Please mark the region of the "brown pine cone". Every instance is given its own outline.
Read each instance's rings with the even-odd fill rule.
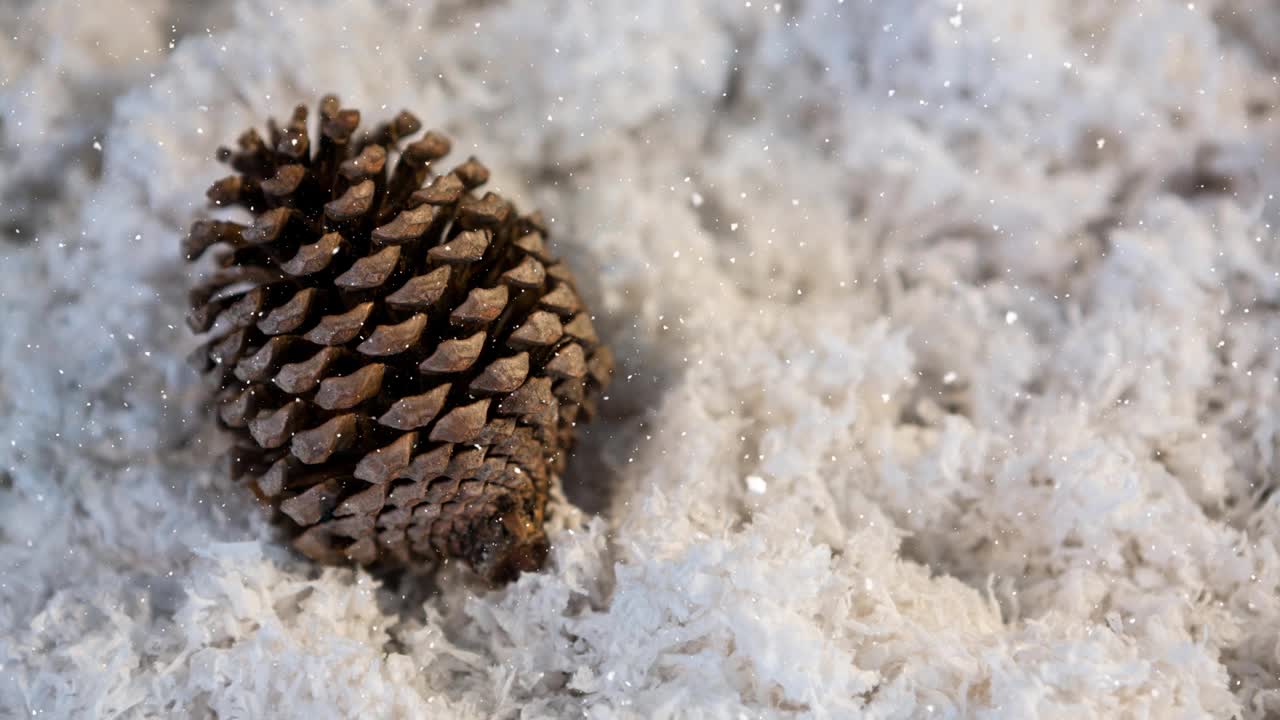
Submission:
[[[209,336],[196,361],[220,379],[217,418],[238,438],[233,467],[293,531],[295,547],[315,560],[394,567],[458,557],[495,582],[541,566],[548,548],[542,522],[552,474],[562,471],[578,423],[589,419],[612,370],[612,356],[599,343],[568,268],[548,254],[541,214],[519,216],[509,202],[494,193],[476,194],[490,174],[474,157],[440,176],[433,165],[450,151],[450,141],[433,130],[409,143],[422,125],[407,111],[357,138],[358,114],[327,95],[319,105],[319,132],[313,148],[302,105],[283,128],[269,120],[266,139],[251,128],[238,139],[238,150],[220,149],[218,157],[238,172],[213,184],[207,194],[216,207],[240,205],[253,214],[251,225],[214,219],[194,222],[183,248],[191,261],[216,245],[218,270],[191,292],[190,327]]]

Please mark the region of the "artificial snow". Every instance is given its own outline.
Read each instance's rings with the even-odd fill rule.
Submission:
[[[1280,9],[1265,0],[992,0],[577,3],[243,0],[238,2],[17,0],[0,14],[0,717],[482,717],[1261,718],[1280,713],[1280,498],[1265,493],[1280,471],[1280,251],[1278,244]],[[223,439],[203,405],[205,388],[183,359],[196,346],[183,321],[189,276],[177,248],[211,181],[228,172],[212,161],[218,144],[333,90],[372,123],[405,107],[454,137],[455,162],[474,152],[492,168],[495,188],[549,215],[557,250],[574,268],[620,363],[601,417],[586,429],[554,511],[548,570],[491,591],[457,568],[393,584],[352,569],[318,569],[287,551],[226,472]]]

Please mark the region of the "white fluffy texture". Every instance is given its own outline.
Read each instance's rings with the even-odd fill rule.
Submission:
[[[695,717],[1264,718],[1280,711],[1280,498],[1264,493],[1280,472],[1280,250],[1276,249],[1280,6],[1266,0],[992,0],[574,3],[245,0],[229,6],[160,0],[53,1],[10,5],[0,44],[0,196],[4,218],[0,290],[0,717]],[[549,569],[492,592],[452,570],[427,594],[348,570],[316,570],[284,550],[218,461],[225,444],[203,410],[200,382],[181,360],[195,344],[181,321],[187,277],[176,244],[218,171],[212,153],[242,129],[333,89],[369,117],[409,107],[490,164],[498,188],[553,215],[558,250],[578,270],[621,365],[603,416],[589,431],[565,486],[597,516],[558,504]],[[1230,179],[1232,193],[1188,190],[1193,168]]]

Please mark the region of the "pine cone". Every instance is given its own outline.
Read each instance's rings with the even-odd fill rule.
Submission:
[[[519,216],[509,202],[494,193],[476,194],[490,172],[473,157],[442,176],[432,170],[451,147],[448,139],[434,131],[407,143],[422,125],[407,111],[357,139],[358,114],[327,95],[321,102],[318,141],[313,149],[302,105],[283,128],[269,120],[266,140],[251,128],[238,139],[238,151],[221,148],[217,157],[239,173],[216,182],[207,193],[215,207],[244,206],[254,217],[248,226],[225,220],[195,221],[183,247],[190,261],[217,245],[219,269],[191,292],[190,327],[210,337],[195,359],[220,380],[216,416],[237,438],[233,467],[293,531],[295,548],[317,561],[357,563],[394,568],[458,557],[495,582],[540,567],[548,548],[542,522],[552,474],[562,471],[578,423],[589,419],[612,370],[612,355],[599,343],[568,268],[548,254],[541,214]]]

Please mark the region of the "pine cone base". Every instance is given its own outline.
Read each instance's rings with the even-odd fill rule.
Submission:
[[[218,268],[191,291],[188,325],[208,337],[193,359],[218,381],[217,419],[236,439],[232,467],[291,531],[295,548],[313,559],[393,568],[458,558],[497,582],[540,567],[549,549],[543,523],[552,474],[562,471],[579,423],[590,419],[612,371],[612,356],[599,342],[568,268],[548,253],[546,224],[539,214],[521,215],[499,194],[478,192],[490,172],[473,157],[442,175],[434,167],[451,150],[448,138],[433,130],[410,142],[422,125],[407,111],[357,138],[359,115],[328,95],[319,104],[319,133],[312,140],[302,105],[283,128],[270,121],[266,139],[251,129],[217,155],[237,172],[208,189],[214,207],[244,207],[253,221],[201,220],[194,223],[182,249],[191,261],[212,250]]]

